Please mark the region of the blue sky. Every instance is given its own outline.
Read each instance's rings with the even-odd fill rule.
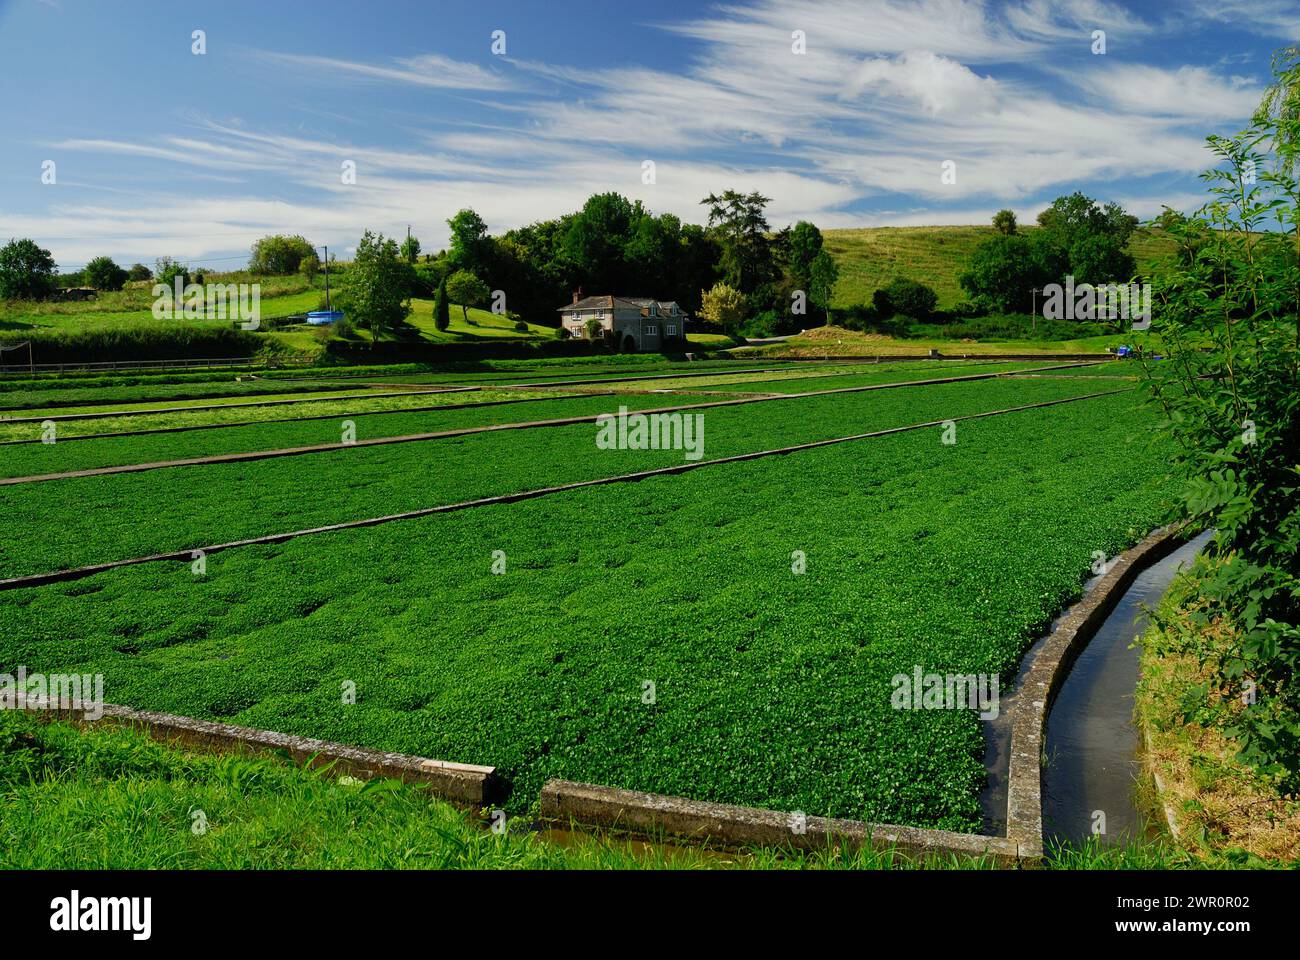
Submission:
[[[1097,0],[758,0],[732,3],[528,2],[94,2],[78,0],[0,0],[0,120],[5,146],[0,164],[0,237],[30,236],[52,250],[62,269],[76,269],[96,254],[149,264],[164,254],[219,268],[239,266],[254,239],[271,232],[298,232],[346,257],[365,227],[401,235],[409,223],[428,252],[446,244],[446,219],[463,206],[476,208],[494,232],[572,211],[592,192],[615,190],[697,222],[701,196],[730,187],[764,192],[774,227],[806,218],[823,227],[980,223],[1004,205],[1029,220],[1055,196],[1078,189],[1150,217],[1166,204],[1182,209],[1197,205],[1206,134],[1239,129],[1260,98],[1272,50],[1300,40],[1300,2],[1237,0],[1126,3]],[[206,53],[192,53],[194,30],[205,31]],[[491,51],[495,30],[505,31],[505,54]],[[356,183],[341,182],[344,161],[355,163]],[[943,162],[955,163],[956,183],[942,182]],[[55,183],[42,183],[43,162],[54,161]],[[1096,30],[1105,31],[1105,54],[1092,53]],[[643,162],[654,162],[654,183],[643,183]],[[794,52],[794,31],[803,31],[804,53]]]

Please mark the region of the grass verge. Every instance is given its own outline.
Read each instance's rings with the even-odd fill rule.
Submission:
[[[1189,856],[1215,858],[1254,867],[1266,863],[1300,865],[1300,798],[1282,795],[1274,782],[1238,760],[1236,745],[1221,732],[1194,721],[1198,698],[1221,696],[1208,687],[1208,671],[1200,666],[1199,654],[1228,657],[1238,637],[1234,624],[1220,620],[1199,628],[1189,614],[1200,607],[1194,578],[1181,576],[1160,605],[1158,621],[1143,638],[1135,714],[1147,741],[1143,759],[1156,783],[1161,822],[1171,816],[1177,832],[1168,842]]]

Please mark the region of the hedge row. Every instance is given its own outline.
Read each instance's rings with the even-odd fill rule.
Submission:
[[[8,348],[28,340],[32,345],[32,359],[35,364],[252,357],[263,343],[254,333],[222,325],[178,323],[144,325],[72,331],[55,330],[6,335],[0,339],[0,347]],[[5,363],[19,364],[27,362],[26,349],[3,354]]]

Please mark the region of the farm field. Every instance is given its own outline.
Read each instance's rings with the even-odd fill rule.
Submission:
[[[611,366],[599,365],[573,366],[561,364],[530,371],[508,369],[459,373],[446,372],[400,375],[366,378],[367,382],[379,383],[430,384],[442,385],[488,383],[505,384],[559,383],[581,381],[635,381],[643,379],[666,378],[687,374],[698,375],[756,372],[779,372],[794,366],[786,362],[737,362],[733,360],[678,362],[666,361],[647,364]],[[817,364],[809,362],[808,368],[834,370],[842,364],[829,363]],[[805,369],[801,362],[797,369]]]
[[[1159,480],[1166,452],[1145,437],[1147,418],[1130,392],[956,423],[956,444],[944,444],[936,427],[656,477],[213,554],[200,577],[185,563],[146,563],[68,583],[0,591],[0,662],[104,674],[109,701],[499,768],[512,786],[507,809],[527,813],[545,779],[558,777],[769,808],[967,830],[978,828],[983,745],[980,721],[969,711],[900,712],[889,708],[889,677],[920,662],[941,670],[1011,675],[1023,650],[1064,602],[1078,594],[1095,550],[1116,553],[1161,521],[1166,493]],[[6,576],[109,560],[683,462],[680,451],[598,450],[591,424],[507,432],[250,462],[36,483],[0,491],[10,529],[42,529],[42,538],[5,538],[0,568]],[[771,401],[706,410],[706,459],[1112,389],[1125,384],[1026,379],[983,381]],[[355,682],[358,702],[344,706],[338,689]],[[807,573],[791,573],[795,550],[806,553]],[[504,551],[506,571],[493,574],[493,551]],[[641,702],[646,680],[656,685],[654,704]]]
[[[0,476],[13,477],[78,470],[96,467],[152,462],[340,442],[343,420],[353,424],[358,440],[481,427],[501,424],[598,415],[616,408],[609,397],[551,393],[477,391],[440,395],[448,402],[416,412],[384,413],[358,413],[348,410],[320,419],[299,419],[240,426],[85,440],[74,443],[43,444],[38,441],[7,447],[0,463]],[[717,398],[682,393],[671,397],[639,394],[621,398],[618,402],[633,410],[712,401]],[[39,425],[31,425],[28,432],[39,433]],[[418,402],[424,398],[411,398],[408,403]]]
[[[572,395],[561,391],[541,389],[519,390],[496,390],[486,388],[473,391],[425,391],[395,392],[387,388],[381,392],[362,391],[352,394],[330,394],[338,399],[315,399],[295,397],[293,403],[203,405],[197,408],[168,407],[159,412],[138,412],[93,408],[95,417],[63,420],[57,423],[57,438],[61,440],[84,436],[99,436],[121,432],[141,433],[153,430],[203,429],[227,425],[241,425],[253,422],[274,423],[289,420],[307,420],[315,417],[429,409],[477,403],[530,400]],[[28,443],[41,439],[43,415],[39,418],[27,418],[25,422],[7,422],[0,417],[0,443]]]
[[[753,870],[857,873],[800,904],[871,912],[901,930],[975,928],[1005,916],[1016,941],[1097,943],[1159,933],[1237,942],[1287,926],[1283,873],[1300,867],[1300,73],[1300,1],[1166,4],[1131,0],[828,0],[658,4],[418,4],[213,4],[178,20],[116,4],[0,0],[0,61],[11,73],[0,239],[0,888],[10,940],[248,943],[375,950],[377,916],[429,940],[422,918],[506,909],[528,943],[571,901],[584,943],[626,942],[629,899],[609,871],[708,871],[680,884],[744,884]],[[233,887],[271,923],[223,912]],[[1155,870],[1196,871],[1192,884],[1151,883]],[[771,916],[790,912],[773,879]]]
[[[348,448],[298,456],[48,481],[0,488],[0,509],[20,529],[31,523],[45,531],[44,536],[0,543],[0,569],[5,577],[31,574],[359,519],[688,463],[684,450],[597,449],[594,423],[487,433],[402,444]],[[1094,393],[1099,385],[1081,380],[992,380],[720,406],[704,411],[703,458],[712,459]],[[304,497],[304,484],[329,495]]]
[[[763,377],[728,378],[708,385],[710,390],[742,392],[750,390],[761,392],[790,393],[847,388],[901,382],[1006,374],[1057,366],[1053,363],[1042,361],[994,361],[990,362],[970,361],[948,362],[921,361],[912,364],[858,365],[844,369],[842,373],[828,373],[824,370],[802,371],[779,377]]]
[[[124,415],[169,414],[218,410],[255,410],[261,408],[295,408],[301,404],[324,401],[357,400],[368,398],[434,396],[460,391],[433,388],[423,391],[398,387],[375,387],[361,386],[353,389],[306,390],[294,392],[210,397],[188,400],[108,401],[104,403],[63,407],[36,407],[4,411],[6,416],[0,416],[0,424],[21,425],[22,421],[67,420],[102,420]]]
[[[343,417],[354,426],[357,440],[499,424],[596,415],[617,410],[618,404],[632,410],[722,401],[711,393],[691,394],[690,389],[751,390],[772,393],[798,393],[815,390],[844,389],[944,376],[972,375],[1042,367],[1034,363],[956,364],[917,363],[845,368],[835,376],[818,376],[819,370],[737,375],[727,379],[703,378],[655,384],[655,389],[673,389],[672,395],[624,393],[617,404],[607,397],[551,391],[479,391],[321,403],[330,410],[317,413],[315,404],[304,404],[296,418],[218,428],[218,417],[240,416],[240,411],[207,410],[193,414],[201,421],[178,425],[180,413],[127,416],[67,424],[81,432],[59,430],[59,438],[166,428],[174,432],[94,439],[71,445],[39,442],[45,428],[39,423],[0,425],[0,442],[11,444],[0,467],[0,477],[19,477],[125,464],[143,463],[340,442]],[[367,414],[362,403],[382,403],[393,407],[428,404],[425,410]],[[608,389],[646,390],[643,381],[607,384]],[[276,408],[260,408],[283,419],[285,412]],[[870,374],[854,375],[854,369],[874,369]],[[186,433],[180,429],[185,425],[202,428]],[[751,380],[771,376],[781,380]]]
[[[148,384],[108,387],[72,387],[65,389],[7,390],[0,393],[0,416],[18,416],[18,411],[59,408],[68,409],[118,407],[149,402],[157,404],[244,398],[285,397],[292,395],[369,389],[363,385],[341,384],[323,384],[311,381],[289,382],[247,381],[239,382],[190,383],[184,384]]]

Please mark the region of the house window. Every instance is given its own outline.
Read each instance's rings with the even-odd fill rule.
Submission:
[[[648,325],[644,330],[644,335],[650,336],[657,335],[657,327],[654,325]]]
[[[667,324],[666,327],[666,335],[671,337],[676,335],[676,326],[673,324]]]

